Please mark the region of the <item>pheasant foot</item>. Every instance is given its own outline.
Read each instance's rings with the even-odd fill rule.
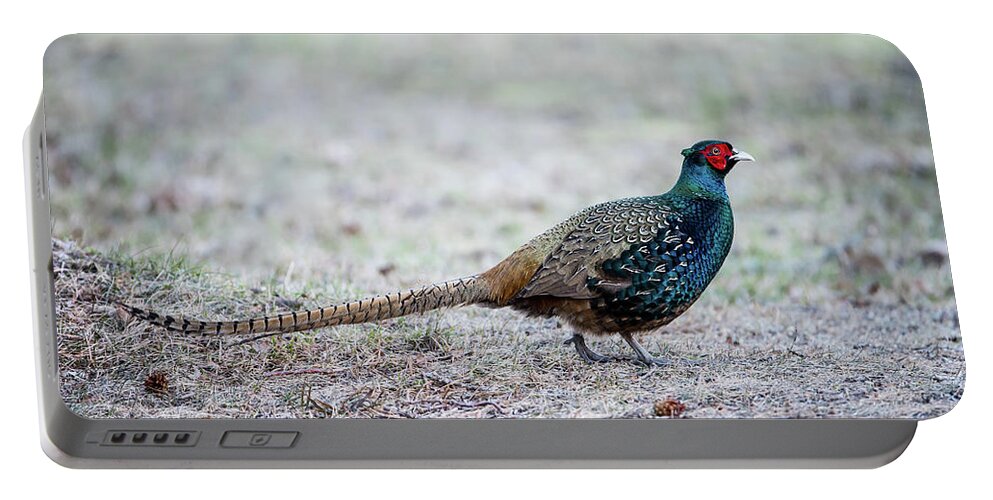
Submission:
[[[590,363],[611,361],[614,359],[610,356],[607,356],[597,353],[588,347],[583,336],[579,334],[575,334],[565,342],[566,345],[573,344],[577,352],[581,358]]]
[[[671,366],[699,366],[703,364],[703,360],[693,359],[680,359],[672,360],[654,357],[642,346],[637,341],[631,333],[622,333],[621,336],[635,352],[637,362],[648,366],[668,367]]]

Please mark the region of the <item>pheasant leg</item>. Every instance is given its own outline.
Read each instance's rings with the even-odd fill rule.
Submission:
[[[573,335],[570,339],[566,340],[565,344],[573,344],[577,352],[581,358],[590,363],[611,361],[611,357],[602,355],[595,352],[586,345],[584,337],[578,333]]]
[[[637,341],[631,333],[622,333],[621,336],[635,352],[637,357],[638,361],[648,366],[668,366],[672,363],[664,359],[652,357]]]

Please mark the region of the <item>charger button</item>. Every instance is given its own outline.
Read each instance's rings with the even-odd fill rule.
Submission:
[[[220,447],[233,448],[289,448],[293,446],[299,433],[295,432],[233,431],[227,431],[223,436],[220,443]]]

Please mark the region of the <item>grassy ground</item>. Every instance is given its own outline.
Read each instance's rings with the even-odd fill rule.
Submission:
[[[61,40],[47,55],[45,96],[55,230],[60,352],[64,397],[77,412],[92,416],[290,417],[295,416],[648,416],[667,398],[685,405],[684,417],[819,416],[928,417],[951,409],[962,393],[964,366],[921,89],[913,70],[894,48],[869,37],[766,37],[408,38],[132,38],[96,37]],[[735,246],[721,273],[698,304],[659,335],[646,338],[650,351],[704,361],[698,368],[650,369],[622,363],[587,366],[560,342],[570,333],[555,322],[526,319],[512,312],[472,308],[236,345],[231,341],[186,339],[118,319],[106,299],[119,298],[188,316],[233,317],[324,304],[484,270],[530,237],[592,202],[665,191],[678,174],[679,150],[704,137],[724,137],[760,160],[737,168],[728,179],[737,225]],[[594,342],[600,351],[627,352],[617,339]]]

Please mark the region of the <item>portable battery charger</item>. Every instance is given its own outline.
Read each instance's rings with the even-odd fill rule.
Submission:
[[[458,35],[72,35],[55,40],[45,55],[43,97],[24,139],[42,444],[51,459],[70,467],[876,467],[897,458],[912,440],[918,421],[947,413],[962,396],[965,366],[921,83],[911,63],[888,41],[863,35]]]

